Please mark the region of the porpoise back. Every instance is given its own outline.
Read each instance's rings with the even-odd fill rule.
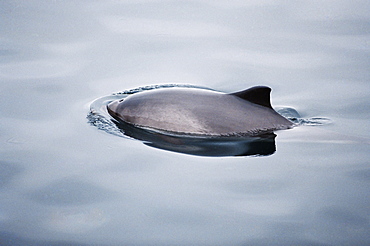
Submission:
[[[280,115],[271,107],[270,98],[271,88],[263,86],[257,86],[243,91],[229,94],[202,89],[188,88],[167,88],[157,89],[136,93],[123,99],[111,102],[107,107],[109,114],[116,119],[131,124],[138,127],[180,134],[200,135],[209,136],[256,135],[277,130],[287,129],[292,127],[293,123]]]

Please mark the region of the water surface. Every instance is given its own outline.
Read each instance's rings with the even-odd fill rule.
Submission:
[[[0,106],[0,240],[3,245],[307,245],[366,245],[370,244],[369,217],[369,129],[369,14],[370,8],[368,1],[213,1],[201,0],[180,2],[156,1],[5,1],[0,2]],[[303,118],[328,117],[333,123],[322,126],[304,126],[277,132],[275,154],[262,157],[202,157],[176,153],[149,147],[140,142],[118,137],[91,126],[86,118],[91,103],[97,98],[116,92],[147,85],[168,83],[200,85],[228,93],[242,90],[255,85],[265,85],[272,88],[272,103],[274,107],[293,107]]]

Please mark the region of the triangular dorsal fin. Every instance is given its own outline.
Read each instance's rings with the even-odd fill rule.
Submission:
[[[271,88],[264,86],[256,86],[251,88],[250,88],[243,91],[232,93],[229,95],[233,95],[253,103],[256,104],[267,107],[272,109],[272,107],[270,101],[270,96]]]

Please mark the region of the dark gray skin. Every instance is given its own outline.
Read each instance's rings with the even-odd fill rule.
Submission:
[[[194,135],[211,136],[256,135],[277,130],[288,129],[293,127],[293,123],[275,112],[270,103],[270,96],[271,88],[263,86],[257,86],[244,91],[228,94],[208,90],[191,88],[170,88],[156,89],[138,93],[131,95],[124,99],[111,102],[107,107],[109,114],[118,120],[135,125],[134,126],[173,133]]]

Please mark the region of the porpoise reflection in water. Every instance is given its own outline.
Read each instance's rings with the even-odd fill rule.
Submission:
[[[162,131],[179,134],[206,136],[252,136],[271,132],[279,130],[292,128],[294,124],[279,114],[271,107],[270,98],[271,88],[263,86],[257,86],[246,90],[229,94],[202,89],[194,88],[166,88],[158,89],[136,93],[125,98],[111,102],[107,107],[109,114],[117,120],[125,122],[141,128]]]

